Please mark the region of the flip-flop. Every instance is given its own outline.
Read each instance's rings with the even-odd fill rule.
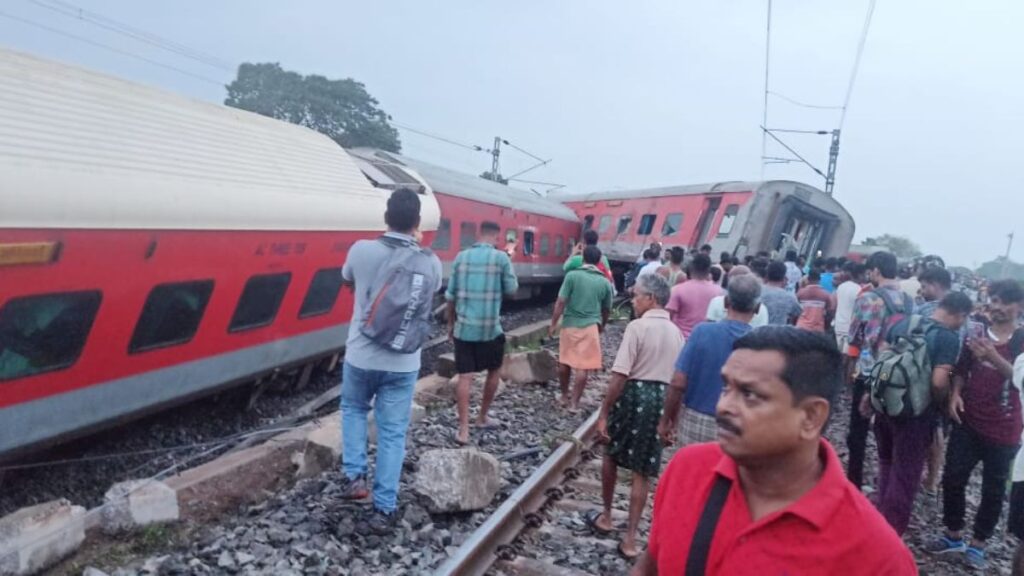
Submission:
[[[454,431],[452,435],[453,440],[458,446],[463,447],[470,445],[470,440],[468,439],[465,441],[460,440],[458,436],[458,431]]]
[[[603,515],[603,511],[597,510],[589,510],[584,514],[584,518],[589,529],[597,535],[605,536],[610,534],[615,530],[611,529],[606,529],[597,525],[597,520]]]
[[[628,561],[634,560],[642,554],[638,552],[632,555],[628,554],[624,551],[622,542],[620,542],[617,547],[617,551],[619,556]]]

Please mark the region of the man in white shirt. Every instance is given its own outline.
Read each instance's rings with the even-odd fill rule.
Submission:
[[[656,273],[657,271],[662,265],[659,254],[652,249],[647,249],[644,254],[645,261],[644,265],[637,274],[637,280],[647,275]]]
[[[718,322],[725,319],[727,316],[724,299],[725,295],[720,295],[711,300],[708,307],[706,315],[706,319],[711,322]],[[748,324],[753,328],[769,325],[769,314],[766,306],[759,305],[758,310]],[[752,274],[749,267],[742,265],[737,265],[732,268],[728,275],[730,281],[737,276]]]
[[[865,268],[863,264],[852,262],[845,267],[849,278],[839,286],[833,295],[835,299],[835,311],[834,328],[837,344],[840,352],[845,354],[849,339],[849,331],[856,300],[865,282]]]

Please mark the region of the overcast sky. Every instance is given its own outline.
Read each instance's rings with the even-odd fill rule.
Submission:
[[[496,134],[553,163],[528,175],[533,179],[565,184],[573,192],[760,178],[766,8],[764,0],[558,1],[379,1],[370,2],[238,0],[198,1],[60,0],[214,55],[229,63],[275,61],[292,70],[360,80],[398,122],[459,141],[489,146]],[[885,233],[905,235],[954,264],[975,265],[1005,252],[1008,232],[1024,233],[1024,195],[1015,185],[1022,159],[1024,72],[1024,3],[1017,0],[879,0],[845,123],[837,175],[836,196],[856,218],[858,239]],[[222,102],[234,73],[178,56],[39,6],[54,0],[8,0],[0,4],[0,42],[7,47],[78,64],[201,99]],[[843,102],[868,1],[775,0],[772,14],[771,89],[797,101],[837,106]],[[490,157],[403,131],[405,154],[477,174],[490,167]],[[839,124],[839,111],[799,108],[774,96],[769,99],[769,126],[830,131]],[[790,136],[786,140],[822,171],[827,165],[828,137]],[[764,177],[799,180],[823,188],[822,178],[801,164],[765,166]],[[83,38],[185,70],[202,80],[84,42]],[[529,166],[531,159],[511,150],[502,156],[505,175]],[[73,38],[11,19],[13,15],[80,38]],[[1011,256],[1024,261],[1024,237],[1020,237]],[[768,155],[786,155],[779,146],[769,146]]]

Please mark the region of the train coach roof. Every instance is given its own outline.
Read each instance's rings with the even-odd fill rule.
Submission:
[[[346,152],[329,138],[311,130],[244,111],[190,99],[79,68],[0,49],[0,227],[182,229],[347,230],[383,230],[384,195],[372,188]]]
[[[377,161],[384,161],[410,168],[419,174],[436,193],[445,194],[528,212],[575,222],[579,219],[574,211],[560,202],[539,196],[532,192],[490,181],[471,174],[462,173],[395,153],[367,148],[358,148],[351,151],[354,155]]]
[[[699,195],[713,193],[742,192],[755,191],[768,182],[756,181],[730,181],[715,183],[671,186],[637,189],[600,191],[585,193],[552,193],[553,197],[557,195],[557,199],[564,202],[628,199],[635,198],[658,197],[686,195]]]

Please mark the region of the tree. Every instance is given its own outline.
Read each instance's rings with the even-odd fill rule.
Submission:
[[[1007,259],[1003,256],[999,256],[993,260],[985,263],[977,270],[977,274],[991,280],[995,280],[1005,278],[1011,278],[1024,281],[1024,265]]]
[[[367,92],[364,85],[352,79],[331,80],[319,75],[303,75],[282,69],[278,63],[243,63],[239,67],[236,79],[227,86],[228,94],[225,105],[234,107],[308,127],[326,135],[344,147],[368,146],[398,153],[401,145],[397,131],[389,123],[389,116],[378,107],[378,101]]]
[[[909,259],[923,255],[918,245],[906,237],[885,234],[874,238],[868,238],[862,243],[867,246],[877,246],[886,248],[899,258]]]

